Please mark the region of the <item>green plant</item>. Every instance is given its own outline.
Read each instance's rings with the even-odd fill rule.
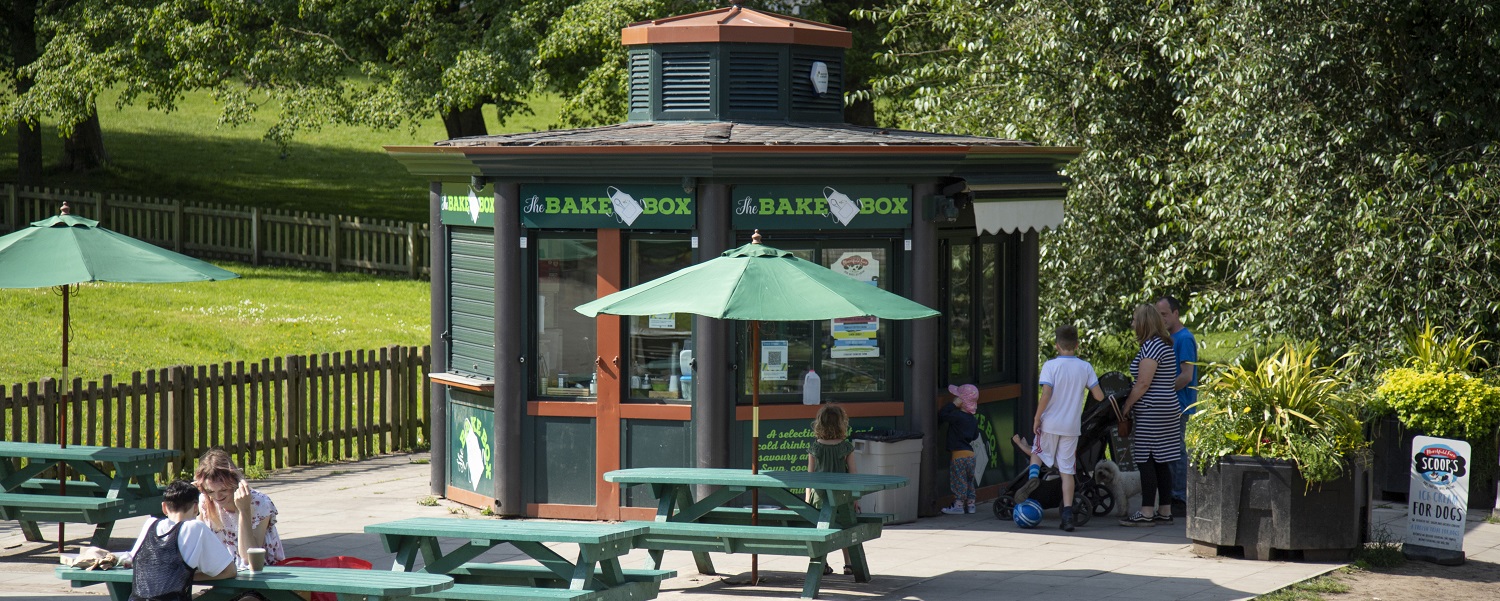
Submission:
[[[1402,542],[1394,539],[1387,528],[1382,526],[1375,529],[1372,536],[1373,540],[1356,551],[1355,565],[1362,569],[1388,569],[1404,564],[1406,559],[1402,551]]]
[[[1201,388],[1198,410],[1187,426],[1187,441],[1193,464],[1203,470],[1225,455],[1246,455],[1294,461],[1308,484],[1335,479],[1342,475],[1348,455],[1362,451],[1367,446],[1358,417],[1359,396],[1351,392],[1348,371],[1334,365],[1319,365],[1319,346],[1287,343],[1269,355],[1259,355],[1238,364],[1215,364]]]
[[[1492,433],[1500,419],[1500,387],[1468,373],[1459,371],[1429,371],[1406,367],[1384,371],[1381,376],[1382,381],[1376,390],[1376,402],[1381,412],[1393,414],[1407,427],[1419,429],[1433,436],[1476,439]]]
[[[1453,336],[1441,337],[1442,328],[1428,323],[1421,331],[1412,333],[1402,339],[1401,349],[1404,356],[1404,365],[1421,371],[1442,372],[1465,372],[1480,373],[1489,367],[1488,361],[1481,356],[1482,352],[1492,344],[1487,340],[1480,340],[1478,334],[1461,337]]]
[[[1269,594],[1257,597],[1255,601],[1319,601],[1323,599],[1321,593],[1339,594],[1349,591],[1348,585],[1332,577],[1322,576],[1306,581],[1297,583]]]
[[[418,504],[424,506],[436,506],[439,504],[437,498],[433,496],[424,496],[417,501]]]
[[[263,480],[269,477],[269,474],[260,463],[243,466],[244,477],[249,480]]]

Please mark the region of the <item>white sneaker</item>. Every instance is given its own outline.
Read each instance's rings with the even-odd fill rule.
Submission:
[[[965,508],[965,513],[972,514],[976,513],[976,503],[973,501],[967,501]]]
[[[952,506],[941,508],[942,513],[952,515],[960,515],[966,513],[965,507],[963,503],[956,500]]]

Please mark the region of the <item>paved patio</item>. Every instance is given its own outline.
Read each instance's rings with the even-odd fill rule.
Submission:
[[[1252,598],[1335,569],[1343,564],[1262,561],[1200,557],[1191,553],[1181,520],[1173,527],[1125,528],[1101,517],[1069,534],[1057,529],[1054,510],[1036,530],[1021,530],[1011,523],[995,520],[987,503],[975,515],[935,517],[887,528],[881,538],[866,545],[875,580],[857,585],[850,576],[826,576],[820,598],[832,600],[879,599],[929,601],[966,599],[1029,600],[1129,599],[1214,601]],[[307,556],[353,555],[369,559],[381,570],[393,562],[375,536],[362,533],[364,525],[405,518],[442,516],[487,519],[474,510],[444,501],[433,507],[418,502],[428,496],[427,454],[385,456],[365,461],[285,470],[255,486],[272,497],[281,512],[279,528],[290,555]],[[665,582],[660,598],[669,601],[744,599],[798,599],[805,559],[761,556],[760,567],[765,585],[752,587],[729,584],[749,572],[749,556],[714,554],[715,564],[725,576],[698,576],[688,552],[667,552],[666,567],[678,570],[679,576]],[[98,586],[74,590],[52,576],[56,546],[25,542],[15,522],[0,522],[0,597],[46,600],[98,598],[106,593]],[[1500,563],[1500,525],[1486,524],[1479,512],[1472,513],[1466,545],[1470,558]],[[1385,525],[1393,539],[1400,539],[1405,521],[1404,506],[1384,504],[1377,509],[1377,522]],[[146,518],[138,518],[117,524],[111,549],[127,549]],[[478,559],[494,562],[525,559],[508,547],[501,547]],[[85,541],[92,527],[77,524],[69,527],[70,547]],[[626,558],[626,566],[644,565],[646,554],[638,550]],[[47,527],[43,533],[53,537],[56,527]],[[841,557],[830,561],[841,568]]]

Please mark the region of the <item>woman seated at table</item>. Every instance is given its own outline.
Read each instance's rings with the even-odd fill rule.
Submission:
[[[268,496],[249,487],[240,469],[235,465],[227,452],[214,448],[204,453],[200,459],[194,482],[201,493],[199,518],[208,524],[219,539],[235,555],[238,566],[245,567],[248,548],[265,548],[265,564],[273,565],[283,560],[286,556],[276,525],[278,511]]]

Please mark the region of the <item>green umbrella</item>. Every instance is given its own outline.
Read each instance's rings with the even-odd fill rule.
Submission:
[[[750,244],[726,251],[718,257],[576,307],[577,312],[592,317],[601,313],[619,315],[648,315],[668,313],[688,313],[714,318],[750,321],[751,349],[759,347],[759,321],[800,321],[872,316],[884,319],[917,319],[937,316],[939,312],[905,298],[799,258],[789,252],[762,245],[757,230]],[[758,472],[760,367],[758,353],[751,352],[752,395],[752,473]],[[757,522],[758,499],[752,499],[752,523]],[[758,582],[758,567],[753,556],[751,582]]]
[[[58,441],[65,447],[70,327],[69,289],[76,291],[76,285],[87,282],[161,283],[221,280],[239,277],[233,273],[203,261],[161,248],[97,226],[97,221],[70,215],[66,202],[61,209],[60,215],[32,223],[30,227],[0,237],[0,288],[19,288],[60,287],[62,294],[62,408],[59,413]],[[59,554],[63,549],[64,531],[59,523]],[[66,492],[66,479],[60,476],[62,492]]]

